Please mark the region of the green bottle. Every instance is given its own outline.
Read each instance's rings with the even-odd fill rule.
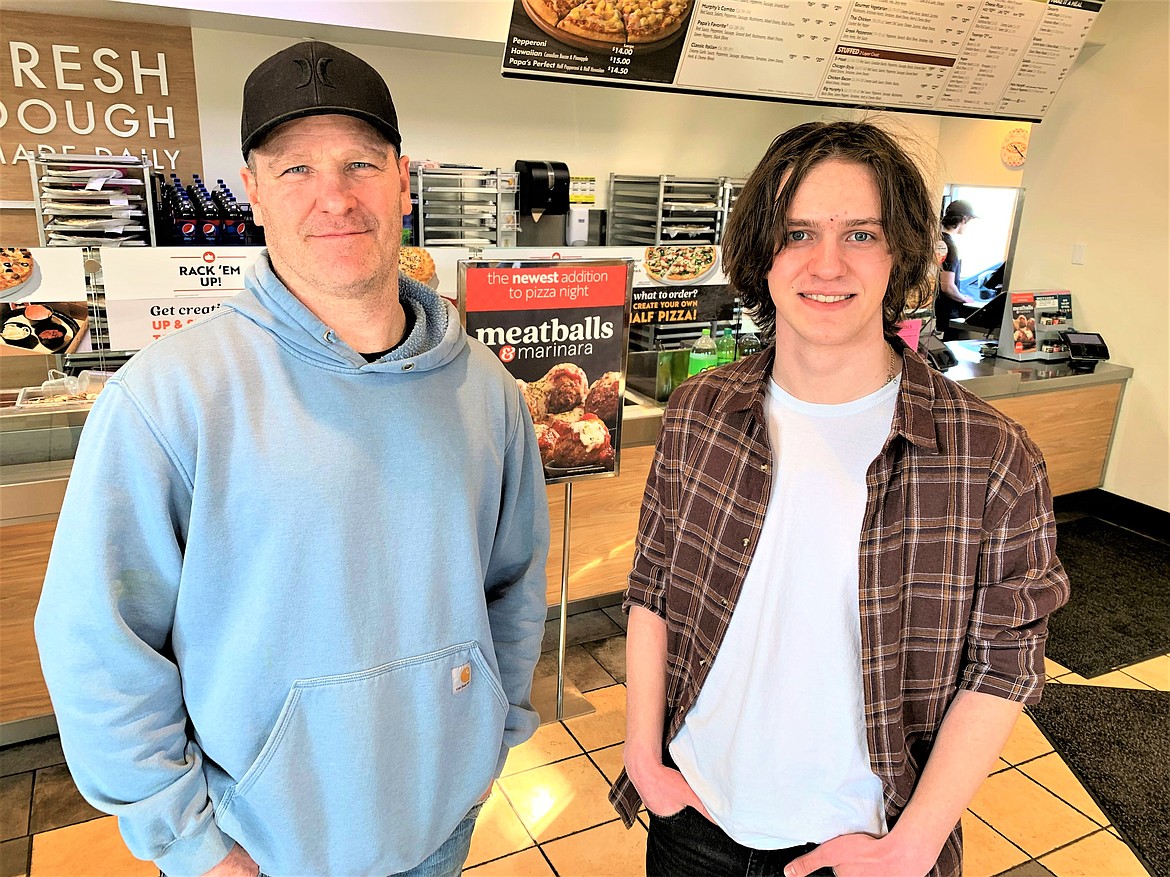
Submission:
[[[690,353],[688,369],[688,377],[718,365],[716,343],[711,337],[710,328],[704,328],[700,336],[695,342]]]
[[[717,343],[717,364],[721,366],[735,361],[737,347],[735,339],[730,328],[725,328],[722,335]]]

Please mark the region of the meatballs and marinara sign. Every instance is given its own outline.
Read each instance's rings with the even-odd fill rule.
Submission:
[[[486,345],[515,377],[532,416],[547,482],[617,474],[619,467],[620,437],[632,276],[630,263],[623,260],[468,262],[461,265],[461,304],[468,334]]]

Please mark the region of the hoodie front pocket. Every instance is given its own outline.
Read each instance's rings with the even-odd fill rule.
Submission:
[[[472,641],[354,673],[300,680],[293,684],[273,729],[254,763],[221,802],[216,815],[220,827],[248,850],[267,874],[385,874],[410,869],[435,850],[450,834],[491,781],[499,754],[507,706],[505,696],[476,643]]]

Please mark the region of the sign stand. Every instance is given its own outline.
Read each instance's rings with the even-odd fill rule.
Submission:
[[[1068,359],[1070,354],[1067,346],[1060,337],[1061,331],[1071,331],[1074,324],[1071,292],[1063,290],[1010,291],[1002,315],[997,354],[999,358],[1020,361],[1055,361]]]
[[[461,261],[459,265],[460,310],[467,333],[495,353],[518,384],[531,417],[541,455],[545,485],[565,484],[557,675],[554,687],[551,677],[534,681],[531,699],[544,723],[594,713],[593,706],[565,679],[573,480],[618,476],[620,463],[622,400],[624,394],[631,307],[632,263],[627,259],[607,258],[566,259],[547,257],[535,259],[513,258]]]
[[[559,611],[558,663],[555,691],[551,685],[551,678],[534,682],[532,701],[538,713],[542,718],[541,724],[591,714],[596,710],[571,682],[566,685],[565,670],[567,635],[570,531],[572,496],[572,482],[565,482],[565,504],[563,528],[562,563]]]

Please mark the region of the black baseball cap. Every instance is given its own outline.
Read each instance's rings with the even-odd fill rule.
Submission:
[[[947,206],[944,213],[944,219],[950,220],[973,219],[977,217],[971,204],[965,200],[959,199],[950,202]]]
[[[245,157],[276,127],[285,122],[312,115],[339,114],[352,116],[367,122],[386,137],[399,153],[401,140],[395,108],[386,83],[375,69],[353,54],[327,43],[316,41],[305,41],[286,48],[267,59],[253,70],[244,84],[241,129],[242,151]]]

